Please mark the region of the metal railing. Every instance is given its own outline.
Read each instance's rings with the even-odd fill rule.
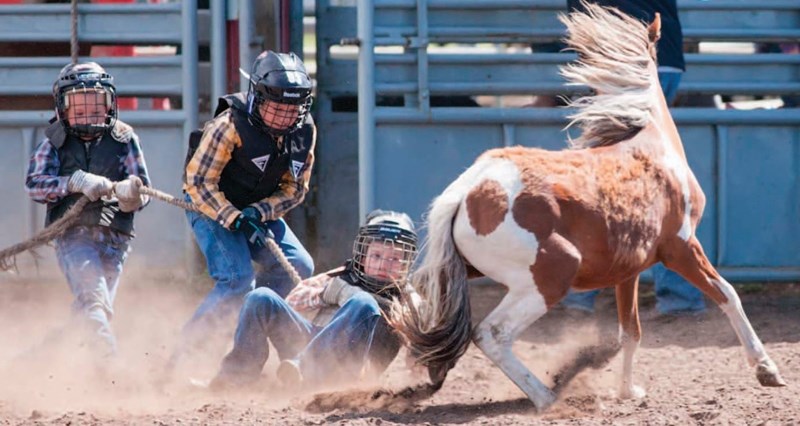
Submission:
[[[564,1],[535,0],[529,1],[359,0],[355,17],[357,33],[330,27],[318,19],[321,92],[327,97],[353,94],[352,81],[358,81],[359,218],[375,207],[399,205],[417,217],[437,191],[433,186],[451,181],[459,165],[466,168],[474,150],[525,143],[557,149],[564,139],[565,110],[541,108],[431,108],[431,96],[534,94],[569,94],[582,89],[566,89],[556,71],[558,65],[571,58],[570,54],[437,54],[428,49],[434,43],[537,43],[561,38],[564,29],[555,17],[567,7]],[[673,112],[693,167],[709,199],[703,226],[698,231],[712,259],[731,280],[800,280],[800,258],[797,243],[783,238],[781,249],[754,255],[742,247],[764,246],[765,237],[759,229],[749,229],[747,221],[758,223],[766,213],[743,202],[741,193],[768,200],[777,209],[797,212],[800,196],[792,182],[800,180],[800,165],[795,160],[800,149],[800,116],[796,110],[740,111],[709,108],[675,108]],[[800,41],[800,1],[726,1],[704,2],[695,0],[678,2],[687,41]],[[777,94],[800,93],[800,57],[785,55],[689,54],[681,91],[694,93]],[[358,64],[344,56],[336,57],[329,54],[337,35],[358,47]],[[769,231],[788,236],[800,231],[796,222],[783,216],[772,219]],[[752,154],[760,150],[758,143],[772,142],[772,157],[755,162]],[[350,10],[331,8],[329,17],[341,28]],[[377,100],[384,96],[403,96],[402,106],[379,106]],[[783,182],[779,190],[764,193],[765,175]],[[394,45],[403,52],[381,48]],[[733,164],[740,165],[736,173],[731,173]]]

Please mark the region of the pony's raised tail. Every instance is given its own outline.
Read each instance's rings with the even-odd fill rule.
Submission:
[[[427,216],[427,235],[423,244],[426,253],[413,275],[411,281],[421,301],[414,303],[414,297],[404,297],[392,306],[390,322],[398,333],[402,336],[419,363],[427,367],[434,385],[441,385],[447,372],[465,352],[471,339],[471,318],[466,263],[458,251],[453,238],[453,225],[454,219],[475,175],[482,169],[479,162],[464,173],[433,201]]]

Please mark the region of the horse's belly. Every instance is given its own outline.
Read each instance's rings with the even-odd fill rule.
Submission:
[[[485,235],[479,235],[470,222],[466,209],[463,203],[454,221],[453,236],[457,247],[462,256],[476,269],[486,276],[507,286],[516,285],[533,285],[533,277],[530,267],[535,263],[539,244],[534,235],[518,226],[509,212],[503,221],[491,232]]]

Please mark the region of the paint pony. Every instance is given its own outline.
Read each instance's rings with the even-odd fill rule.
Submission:
[[[414,285],[427,304],[421,311],[397,304],[393,308],[396,327],[439,385],[472,340],[529,398],[540,411],[555,401],[555,393],[533,375],[512,352],[512,344],[519,334],[561,300],[570,288],[581,290],[615,287],[623,361],[619,396],[627,398],[644,396],[644,391],[632,383],[632,360],[641,338],[637,301],[638,274],[659,261],[691,282],[722,308],[732,325],[762,386],[781,386],[785,384],[746,317],[736,292],[709,262],[695,234],[705,203],[704,194],[689,166],[678,133],[660,89],[655,64],[655,44],[660,34],[660,17],[648,26],[614,9],[586,4],[586,11],[560,17],[568,29],[568,43],[578,54],[578,60],[561,70],[569,82],[587,84],[595,93],[572,102],[577,111],[569,118],[583,130],[580,138],[570,141],[571,149],[556,152],[517,146],[487,151],[433,201],[428,216],[427,252],[414,276]],[[484,275],[508,287],[508,293],[485,319],[471,329],[467,277]]]

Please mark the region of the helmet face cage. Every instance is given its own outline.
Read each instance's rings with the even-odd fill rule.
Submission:
[[[312,103],[311,90],[304,88],[284,88],[268,86],[265,82],[268,78],[268,75],[256,82],[251,75],[248,93],[248,114],[252,123],[266,132],[274,136],[282,136],[293,132],[301,128],[310,109]],[[274,71],[288,74],[294,72],[280,71]],[[269,121],[265,121],[266,116]]]
[[[107,74],[98,64],[79,64],[72,67],[68,66],[62,71],[54,86],[54,93],[57,119],[61,122],[66,132],[71,135],[84,139],[94,139],[101,136],[113,127],[117,119],[117,99],[112,77]]]
[[[397,286],[404,284],[416,257],[417,251],[417,239],[416,234],[390,222],[385,222],[377,224],[362,226],[353,245],[353,270],[368,291],[380,295],[388,293]],[[371,248],[377,250],[380,256],[379,260],[371,260],[367,258]],[[382,276],[374,276],[369,273],[377,268]],[[370,266],[370,262],[378,263]]]

